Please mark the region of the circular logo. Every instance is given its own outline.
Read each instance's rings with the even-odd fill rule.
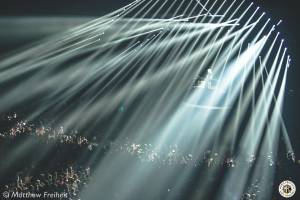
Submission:
[[[283,181],[279,186],[279,193],[280,193],[282,197],[288,198],[293,197],[296,192],[296,188],[295,184],[291,181]]]

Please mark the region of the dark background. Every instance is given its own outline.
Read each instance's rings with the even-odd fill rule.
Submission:
[[[300,146],[300,138],[298,133],[300,129],[300,117],[299,113],[300,109],[299,103],[300,95],[298,87],[300,84],[300,70],[298,66],[300,62],[300,40],[298,37],[300,34],[299,18],[300,20],[299,1],[295,0],[255,0],[256,5],[261,7],[262,10],[266,12],[267,16],[274,20],[272,22],[277,22],[282,18],[283,22],[280,26],[281,37],[284,37],[288,48],[288,52],[292,58],[292,65],[289,70],[289,74],[286,92],[286,97],[285,102],[284,113],[289,133],[290,131],[293,146]],[[53,0],[49,1],[35,0],[28,0],[24,1],[16,0],[1,0],[0,5],[0,20],[6,17],[25,17],[23,16],[43,17],[74,16],[97,17],[114,10],[133,1],[131,0]],[[6,53],[17,47],[24,45],[27,41],[23,40],[17,41],[17,38],[13,38],[12,34],[9,34],[10,38],[0,38],[0,54]],[[5,26],[0,23],[0,27],[1,31],[5,31]],[[36,30],[38,31],[38,26]]]
[[[300,137],[299,133],[300,129],[300,108],[299,104],[300,96],[300,92],[299,88],[300,84],[300,70],[298,65],[300,62],[300,39],[297,37],[300,36],[300,25],[299,27],[300,12],[299,8],[300,2],[296,0],[254,0],[257,6],[260,6],[262,10],[266,12],[267,16],[274,20],[272,22],[276,22],[282,19],[283,21],[279,28],[281,33],[281,37],[285,38],[285,43],[288,48],[288,52],[291,56],[292,60],[289,72],[284,109],[284,116],[290,137],[296,154],[297,160],[299,160],[300,146]],[[110,12],[133,1],[130,0],[50,0],[0,0],[0,20],[6,17],[41,17],[76,16],[96,17]],[[12,36],[8,39],[0,36],[0,55],[8,52],[29,42],[29,40],[17,40],[16,35]],[[5,30],[5,26],[0,23],[0,32]],[[40,27],[36,27],[38,31]]]

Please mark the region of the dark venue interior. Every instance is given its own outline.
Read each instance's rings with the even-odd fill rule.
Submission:
[[[59,0],[48,1],[28,0],[24,1],[2,0],[0,7],[0,199],[32,199],[175,200],[265,200],[300,199],[300,192],[294,189],[300,185],[300,114],[299,68],[300,52],[299,2],[291,0],[175,0]]]

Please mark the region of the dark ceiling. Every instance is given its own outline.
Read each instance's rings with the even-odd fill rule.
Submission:
[[[300,62],[300,40],[298,36],[300,36],[300,28],[298,20],[300,19],[299,5],[299,1],[295,0],[253,0],[263,10],[267,13],[267,15],[276,21],[282,19],[283,23],[281,24],[280,31],[286,40],[286,44],[292,57],[292,66],[290,69],[289,78],[287,86],[287,91],[284,115],[286,119],[288,130],[292,133],[294,142],[293,143],[300,146],[299,141],[300,143],[299,137],[300,125],[299,121],[300,117],[300,108],[299,104],[300,96],[299,90],[300,80],[299,76],[300,74],[300,70],[298,65]],[[6,16],[92,16],[96,17],[102,15],[129,3],[133,1],[130,0],[53,0],[45,1],[37,0],[28,0],[24,1],[16,0],[0,0],[0,18]],[[0,40],[0,48],[4,48]]]

